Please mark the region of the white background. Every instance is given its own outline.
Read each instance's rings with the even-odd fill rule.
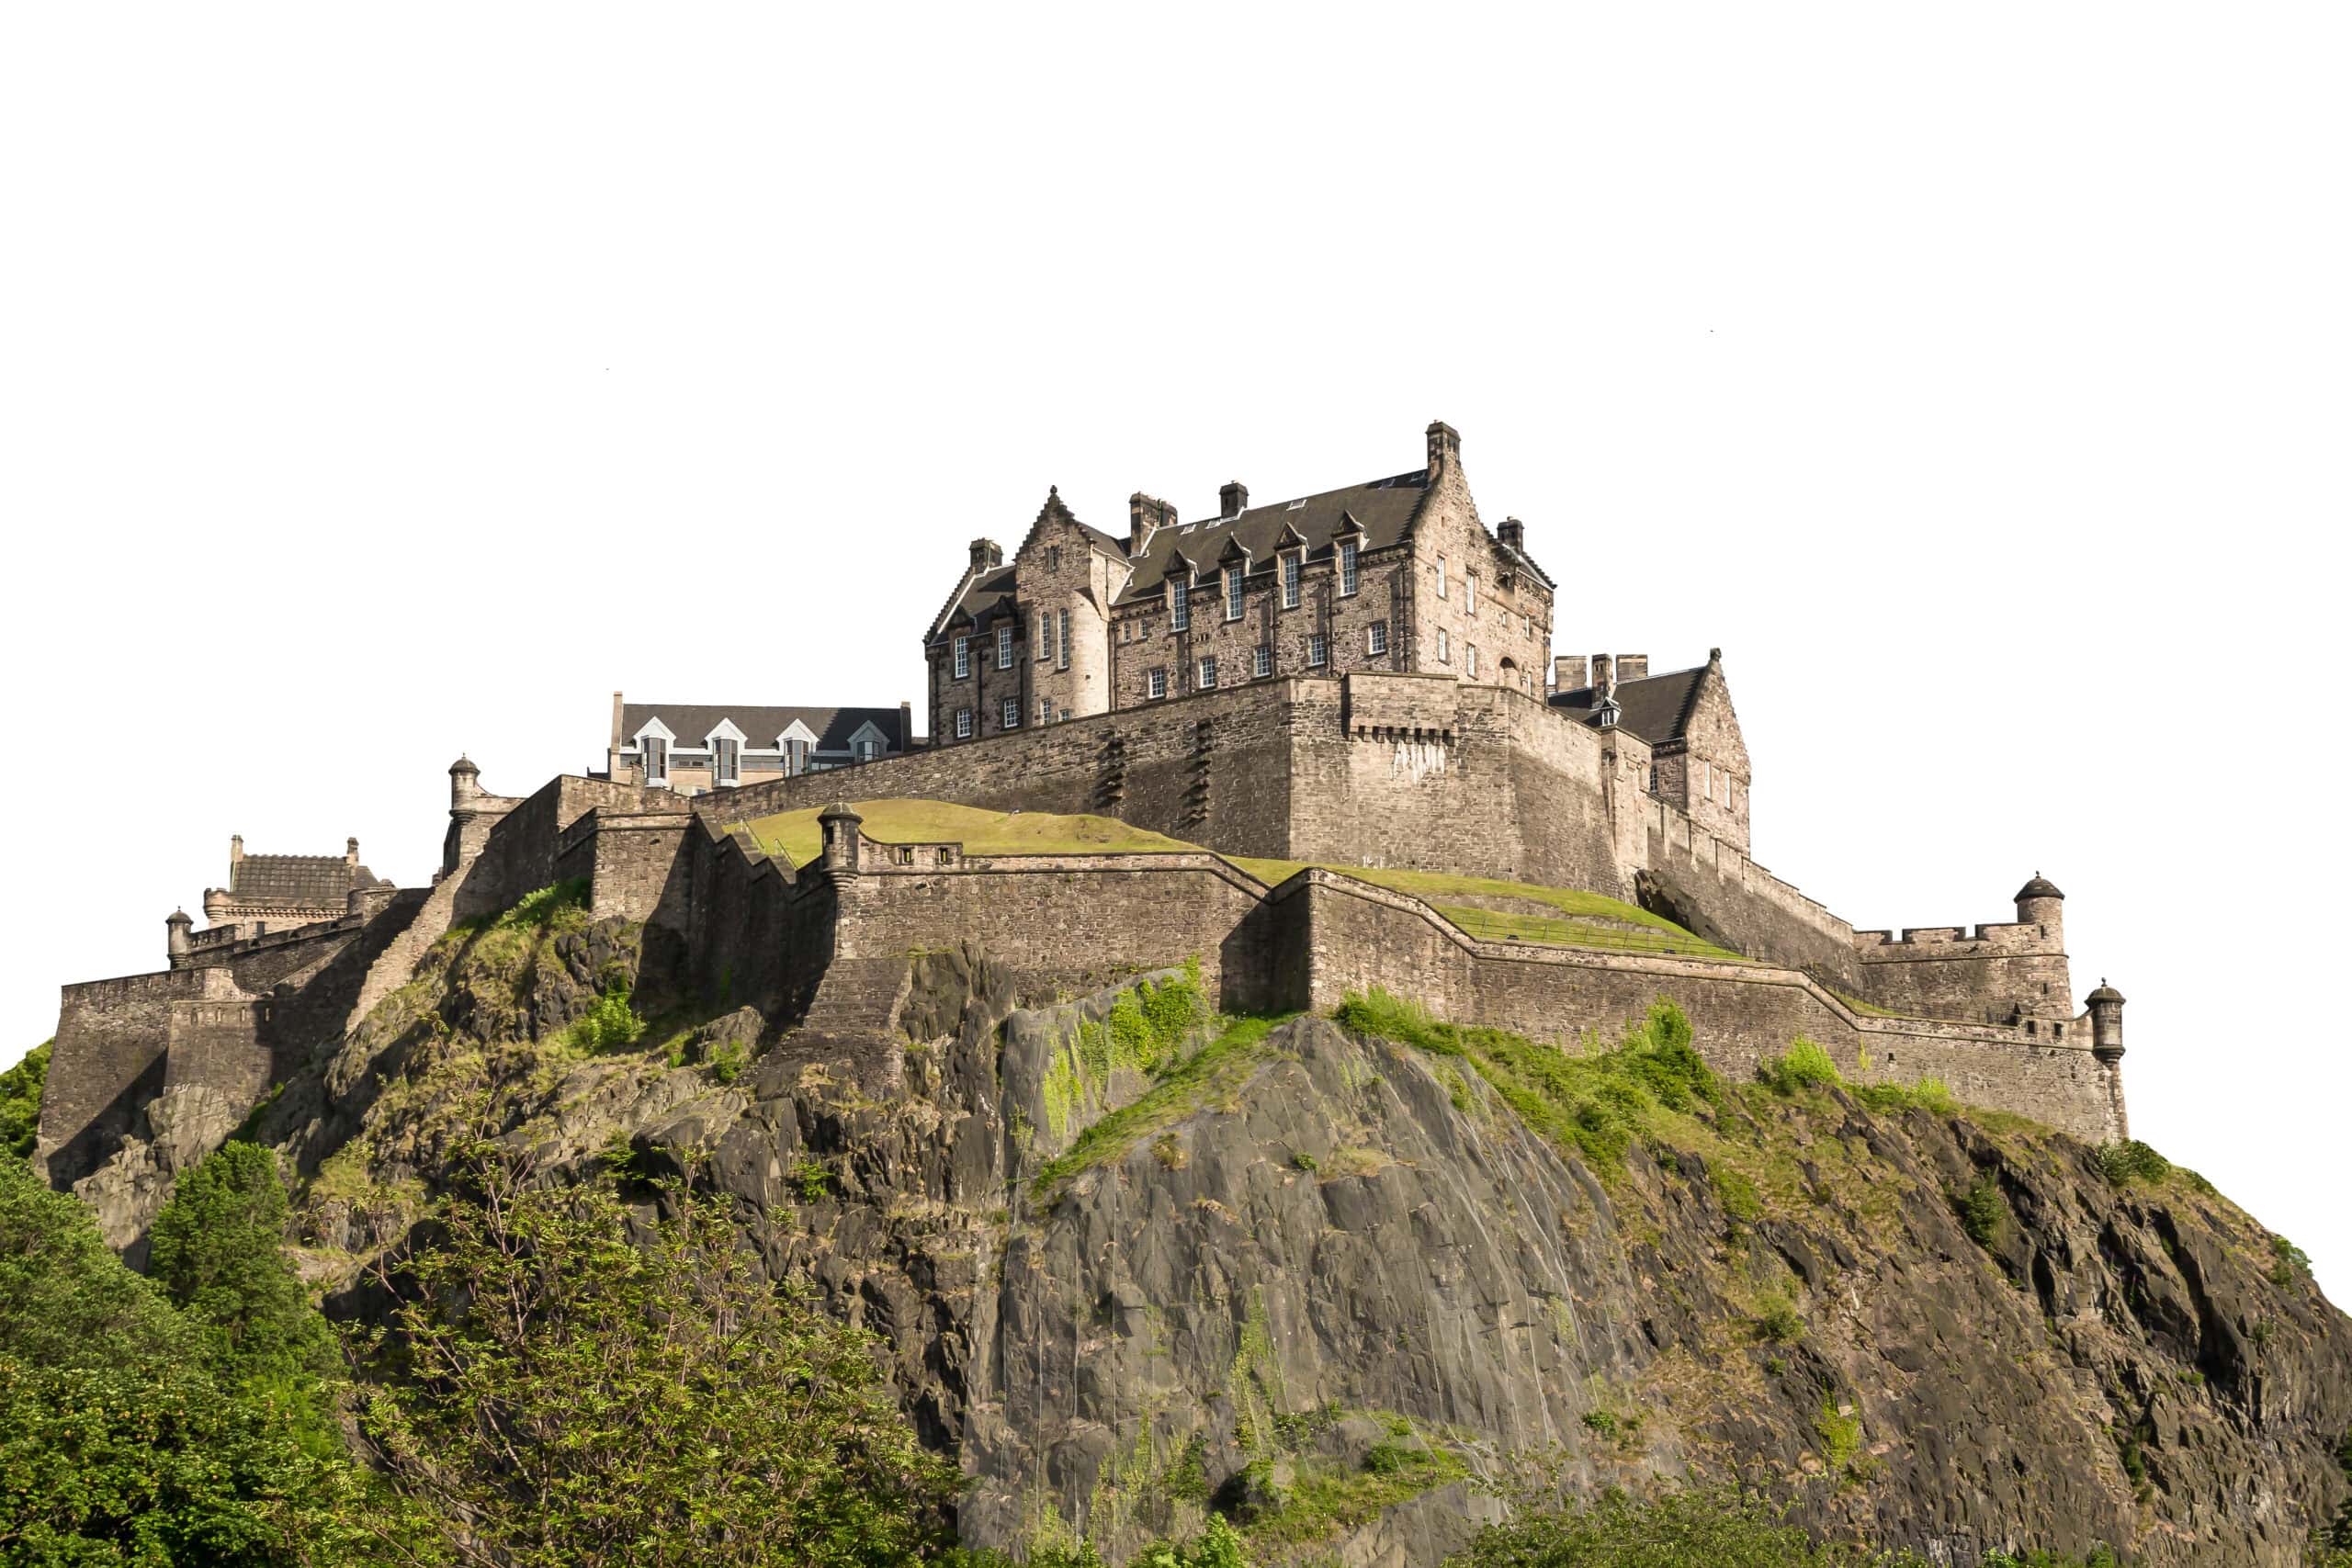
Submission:
[[[2347,415],[2346,39],[2337,7],[1598,7],[1549,19],[1450,6],[1160,11],[565,6],[10,7],[0,40],[0,520],[6,523],[6,897],[0,899],[0,1062],[52,1031],[58,983],[160,967],[165,914],[224,878],[231,831],[257,852],[334,852],[354,833],[377,871],[415,885],[435,863],[450,760],[467,750],[503,794],[600,761],[610,694],[706,703],[922,703],[918,636],[979,533],[1015,544],[1052,482],[1084,519],[1117,533],[1138,487],[1204,515],[1228,478],[1266,502],[1419,467],[1430,418],[1456,424],[1484,513],[1525,519],[1532,553],[1560,581],[1560,649],[1646,651],[1666,671],[1722,647],[1754,756],[1757,857],[1863,927],[1996,920],[2037,868],[2064,886],[2078,992],[2109,975],[2126,994],[2133,1129],[2309,1248],[2339,1296],[2352,1295],[2352,1217],[2346,1213],[2341,610]]]

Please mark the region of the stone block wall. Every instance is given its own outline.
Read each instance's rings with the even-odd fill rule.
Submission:
[[[59,1022],[43,1100],[35,1159],[53,1185],[63,1188],[96,1168],[131,1129],[140,1109],[164,1089],[177,1010],[208,1003],[232,1004],[249,1001],[226,968],[208,966],[69,985],[62,987]]]
[[[2021,1020],[2058,1043],[2088,1042],[2087,1022],[2077,1025],[2068,960],[2060,944],[2030,924],[2001,923],[1976,927],[1922,928],[1901,932],[1864,931],[1855,937],[1862,998],[1900,1012],[1932,1018],[2004,1024]]]

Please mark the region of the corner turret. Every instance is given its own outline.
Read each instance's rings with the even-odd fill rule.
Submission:
[[[183,908],[177,908],[166,919],[168,967],[175,969],[185,967],[190,950],[190,933],[193,922]]]
[[[827,874],[837,876],[856,875],[860,851],[862,818],[845,803],[836,802],[820,814],[819,820],[821,837],[820,859]]]
[[[450,807],[453,813],[469,806],[481,796],[481,791],[479,783],[480,769],[462,754],[448,769],[451,781]]]
[[[2063,905],[2065,895],[2038,872],[2015,894],[2018,924],[2038,927],[2041,934],[2049,939],[2053,948],[2064,949]]]
[[[2123,1055],[2122,1011],[2126,998],[2103,979],[2100,986],[2087,996],[2086,1003],[2091,1021],[2094,1054],[2104,1061],[2114,1061]]]

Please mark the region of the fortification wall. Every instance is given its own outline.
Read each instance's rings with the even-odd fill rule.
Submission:
[[[211,1088],[246,1109],[258,1102],[275,1082],[275,1055],[266,1037],[271,1009],[266,1000],[251,998],[235,1000],[194,1000],[176,1003],[170,1008],[164,1089],[197,1085]]]
[[[1998,922],[1976,927],[1921,928],[1902,932],[1863,931],[1855,936],[1861,997],[1873,1004],[1905,1013],[1956,1021],[2006,1023],[2021,1017],[2033,1021],[2037,1032],[2064,1043],[2077,1032],[2068,1026],[2075,1012],[2067,956],[2037,925]]]
[[[1651,795],[1641,799],[1645,842],[1643,904],[1743,954],[1806,971],[1859,995],[1861,984],[1851,924],[1757,863],[1737,848],[1713,836],[1681,810]]]
[[[753,1005],[771,1020],[797,1021],[806,1013],[833,953],[835,904],[830,885],[814,870],[800,874],[719,831],[705,818],[684,841],[688,969],[683,982],[706,1008],[717,1010]]]
[[[226,969],[209,966],[68,985],[62,987],[60,1017],[43,1100],[35,1158],[52,1184],[62,1188],[90,1172],[132,1127],[140,1109],[164,1089],[175,1007],[203,1001],[234,1002],[245,999]]]
[[[837,880],[839,959],[878,958],[970,941],[1015,972],[1028,989],[1089,990],[1127,975],[1199,959],[1207,993],[1226,1010],[1264,1010],[1279,1000],[1273,964],[1275,914],[1262,885],[1212,855],[968,856],[951,867],[888,865]]]
[[[1307,964],[1306,1000],[1317,1009],[1335,1006],[1349,992],[1378,985],[1459,1021],[1486,1024],[1573,1046],[1591,1029],[1606,1043],[1663,997],[1690,1016],[1700,1051],[1719,1073],[1744,1079],[1801,1034],[1825,1045],[1847,1075],[1861,1081],[1909,1082],[1939,1076],[1965,1101],[2027,1115],[2095,1142],[2120,1134],[2120,1067],[2097,1059],[2087,1045],[2030,1046],[2018,1032],[1856,1014],[1805,974],[1780,967],[1481,942],[1465,936],[1416,899],[1312,871],[1277,890]]]

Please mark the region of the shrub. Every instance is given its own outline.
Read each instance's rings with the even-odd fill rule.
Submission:
[[[796,1185],[804,1202],[814,1203],[824,1200],[831,1190],[831,1176],[828,1167],[812,1157],[805,1157],[789,1167],[788,1175]]]
[[[1766,1060],[1759,1067],[1759,1077],[1777,1093],[1792,1096],[1809,1086],[1838,1087],[1843,1079],[1826,1048],[1801,1036],[1792,1041],[1787,1051],[1779,1056]]]
[[[2307,1254],[2283,1235],[2272,1235],[2270,1243],[2274,1257],[2268,1278],[2274,1286],[2282,1290],[2293,1289],[2311,1277],[2311,1261]]]
[[[149,1272],[209,1344],[213,1370],[232,1381],[315,1378],[332,1368],[332,1339],[282,1248],[288,1206],[274,1150],[232,1140],[181,1177],[152,1225]]]
[[[750,1054],[748,1047],[739,1039],[729,1037],[719,1041],[712,1049],[709,1059],[714,1077],[721,1084],[730,1084],[737,1079],[749,1063]]]
[[[1823,1444],[1825,1462],[1833,1472],[1844,1471],[1852,1463],[1860,1448],[1861,1422],[1858,1409],[1841,1405],[1833,1394],[1825,1393],[1814,1423],[1814,1430]]]
[[[1768,1342],[1783,1345],[1793,1344],[1803,1337],[1806,1328],[1805,1320],[1787,1296],[1778,1292],[1770,1292],[1759,1296],[1753,1321],[1758,1336]]]
[[[1588,1501],[1526,1500],[1507,1523],[1487,1526],[1451,1563],[1468,1568],[1924,1568],[1924,1560],[1907,1553],[1892,1556],[1842,1544],[1816,1545],[1786,1517],[1787,1509],[1754,1492],[1725,1484],[1639,1498],[1614,1487]]]
[[[1961,1107],[1944,1080],[1930,1077],[1907,1085],[1880,1085],[1858,1087],[1853,1091],[1857,1100],[1871,1109],[1883,1112],[1919,1109],[1939,1116],[1955,1115]]]
[[[52,1046],[45,1041],[0,1075],[0,1157],[29,1158],[35,1146],[46,1075]]]
[[[1989,1172],[1980,1175],[1956,1203],[1962,1227],[1971,1239],[1980,1246],[1989,1248],[1996,1245],[2004,1233],[2010,1217],[2009,1208],[1998,1183]]]
[[[569,1026],[565,1035],[570,1043],[589,1050],[613,1049],[632,1044],[643,1035],[648,1025],[632,1008],[630,987],[624,977],[601,993],[590,1010]]]
[[[1318,1168],[1317,1162],[1312,1155],[1303,1151],[1295,1151],[1291,1157],[1291,1163],[1298,1171],[1313,1173]]]
[[[2120,1140],[2101,1145],[2097,1151],[2097,1158],[2108,1180],[2116,1188],[2125,1188],[2136,1182],[2154,1184],[2164,1180],[2173,1168],[2169,1161],[2150,1145],[2137,1140]]]

